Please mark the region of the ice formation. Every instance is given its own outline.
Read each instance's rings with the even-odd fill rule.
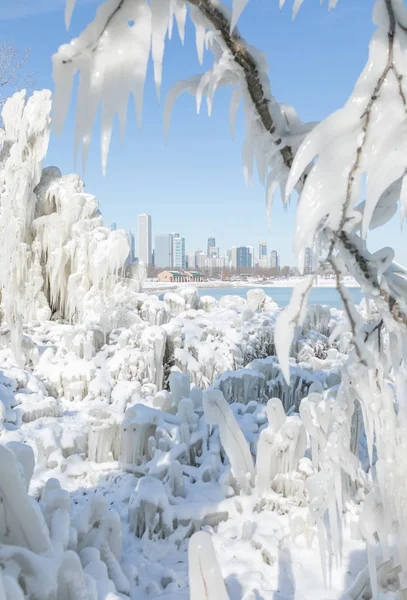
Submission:
[[[64,175],[55,167],[48,167],[41,172],[41,163],[47,151],[50,125],[51,95],[48,90],[33,93],[27,101],[25,92],[19,92],[7,101],[2,112],[4,128],[0,130],[2,149],[0,157],[0,231],[4,240],[0,283],[5,321],[10,329],[15,351],[27,355],[29,350],[23,346],[22,325],[30,321],[50,319],[51,315],[73,321],[83,318],[90,297],[94,303],[96,294],[108,295],[117,281],[119,273],[124,274],[124,266],[129,253],[129,246],[125,231],[111,232],[103,226],[96,198],[84,192],[84,183],[78,175]]]
[[[307,329],[324,310],[313,308],[298,331],[291,358],[292,390],[286,384],[275,356],[265,356],[273,344],[264,346],[264,320],[272,333],[278,309],[272,304],[247,316],[248,301],[222,300],[202,308],[201,299],[191,292],[173,292],[168,301],[121,286],[114,288],[115,320],[106,320],[106,309],[95,305],[92,321],[73,324],[48,320],[24,327],[33,347],[42,346],[36,363],[28,362],[23,369],[15,367],[7,345],[0,353],[0,399],[4,408],[1,438],[5,451],[14,453],[23,513],[40,514],[42,534],[33,536],[33,543],[48,544],[50,556],[58,555],[64,574],[47,578],[47,590],[59,590],[70,584],[70,572],[91,598],[131,594],[184,598],[201,593],[202,585],[216,585],[230,600],[237,598],[227,559],[232,549],[249,571],[241,577],[242,597],[249,598],[252,587],[273,585],[279,555],[287,550],[278,515],[288,515],[293,554],[304,544],[331,548],[338,558],[342,552],[339,512],[349,510],[356,523],[360,509],[355,500],[370,492],[369,483],[351,449],[357,432],[349,429],[351,404],[345,402],[348,377],[338,381],[331,373],[348,358],[337,350],[339,341],[325,336],[343,324],[342,315],[332,310],[321,325],[325,334]],[[208,362],[198,363],[200,371],[180,370],[170,353],[182,343],[193,352],[197,330],[212,332],[204,338],[207,358],[221,347],[240,354],[244,368],[219,375],[209,386]],[[373,548],[371,530],[355,527],[359,539],[348,543],[360,549],[363,535]],[[271,581],[254,583],[255,573],[270,568]],[[18,523],[13,521],[13,535],[19,536],[16,542],[26,548]],[[320,524],[324,513],[337,529]],[[363,449],[364,431],[360,430],[357,451]],[[186,552],[188,544],[190,568],[188,580]],[[15,562],[15,552],[1,559]],[[52,560],[37,554],[31,560]],[[10,586],[20,585],[12,574]],[[304,427],[312,443],[308,449]],[[45,598],[45,582],[38,593]],[[74,588],[74,597],[80,597],[80,588]],[[35,499],[27,497],[27,485]],[[0,528],[7,533],[8,520]],[[194,577],[201,564],[200,579]],[[215,563],[214,544],[220,567]],[[302,418],[292,413],[299,408]],[[32,447],[37,460],[34,469]],[[377,577],[380,586],[385,573]],[[224,557],[219,544],[227,549]]]
[[[191,537],[191,596],[203,598],[212,584],[226,598],[237,579],[227,568],[229,552],[251,565],[248,586],[244,574],[238,580],[240,594],[252,599],[260,560],[270,568],[288,552],[296,552],[304,570],[309,554],[283,540],[282,525],[273,521],[270,509],[288,516],[293,537],[310,545],[317,534],[323,575],[322,587],[313,581],[312,597],[322,597],[329,583],[335,598],[343,593],[343,576],[339,585],[332,566],[340,572],[344,553],[362,547],[345,532],[347,519],[360,521],[353,529],[366,541],[368,568],[345,567],[360,573],[342,597],[404,597],[407,587],[405,480],[406,376],[406,271],[394,262],[391,247],[370,254],[366,246],[367,230],[388,223],[400,204],[402,218],[406,217],[405,152],[405,76],[406,8],[400,0],[376,0],[374,14],[376,29],[370,46],[368,63],[345,106],[319,124],[302,124],[294,109],[277,103],[271,95],[265,58],[241,39],[234,27],[246,1],[234,0],[232,14],[218,3],[190,7],[200,64],[206,47],[215,56],[211,70],[174,87],[165,104],[166,128],[174,99],[185,90],[195,94],[198,112],[205,93],[209,115],[217,87],[234,85],[230,109],[232,128],[240,102],[244,102],[245,136],[242,153],[245,180],[252,181],[254,160],[266,188],[268,210],[277,187],[287,200],[295,188],[300,195],[295,243],[299,264],[304,264],[304,248],[311,243],[315,258],[326,260],[334,270],[344,305],[344,316],[335,324],[321,308],[307,315],[306,303],[314,278],[305,278],[278,320],[261,292],[251,292],[247,301],[231,296],[217,303],[188,292],[166,294],[163,300],[133,296],[126,285],[110,286],[120,267],[121,241],[94,234],[101,246],[85,269],[90,283],[77,276],[88,300],[82,311],[69,286],[56,284],[55,273],[42,279],[41,256],[52,272],[59,257],[45,257],[52,231],[45,227],[34,230],[41,237],[33,248],[27,233],[35,216],[34,186],[38,183],[48,132],[49,115],[36,95],[25,107],[23,94],[10,101],[4,117],[7,141],[1,170],[5,191],[1,199],[2,220],[14,226],[3,259],[1,290],[10,334],[27,344],[20,365],[34,372],[44,389],[29,389],[6,348],[1,351],[11,384],[2,391],[2,438],[26,436],[37,450],[39,473],[49,470],[75,489],[79,480],[96,485],[87,471],[90,458],[99,466],[117,464],[119,421],[121,425],[121,464],[130,464],[129,473],[114,474],[120,482],[120,501],[113,482],[102,484],[72,521],[72,536],[67,497],[49,477],[47,484],[34,474],[43,494],[44,519],[28,523],[40,531],[34,539],[24,516],[35,514],[34,504],[24,495],[31,470],[29,455],[5,447],[15,468],[10,480],[20,495],[21,515],[4,514],[2,533],[10,535],[7,519],[12,517],[14,534],[29,547],[1,547],[4,590],[22,596],[21,582],[33,598],[52,594],[78,597],[126,594],[140,586],[144,595],[185,598],[186,578],[163,553],[182,555],[185,539]],[[109,0],[99,7],[95,20],[72,44],[63,46],[54,57],[54,77],[57,85],[54,118],[59,130],[67,113],[75,73],[79,71],[76,141],[85,162],[93,125],[100,103],[102,164],[105,168],[115,113],[124,130],[128,96],[132,92],[140,116],[147,65],[151,51],[156,89],[160,93],[165,38],[171,36],[174,16],[183,41],[187,8],[182,1]],[[105,337],[98,349],[80,332],[46,323],[61,290],[68,300],[60,315],[83,320],[85,313]],[[35,542],[59,558],[38,591],[24,569],[37,561]],[[356,309],[339,280],[348,267],[375,306]],[[127,536],[130,562],[121,567],[120,523],[97,492],[102,487],[133,536]],[[47,400],[37,413],[35,395],[56,399],[72,409],[53,416]],[[223,544],[225,557],[217,552],[228,588],[226,592],[210,540],[201,529]],[[74,406],[82,416],[75,436],[63,435]],[[47,324],[32,326],[30,341],[22,337],[22,324],[34,316]],[[276,577],[261,569],[260,587],[269,594]],[[215,377],[257,363],[258,374]],[[295,393],[282,391],[281,374],[289,385],[296,370],[300,382]],[[101,263],[101,256],[117,240],[111,267]],[[28,281],[31,301],[26,303],[22,288]],[[311,440],[304,458],[304,426]],[[267,415],[264,400],[270,398],[274,415]],[[74,0],[67,3],[66,22],[70,21]],[[252,489],[255,456],[258,486]],[[299,503],[309,507],[309,515],[297,511]],[[28,128],[20,126],[38,109]],[[299,408],[301,419],[285,412]],[[10,289],[3,283],[15,272]],[[45,340],[50,348],[34,352]],[[361,190],[366,182],[366,199],[361,202]],[[294,0],[294,16],[303,2]],[[250,75],[259,88],[254,95]],[[26,216],[18,220],[15,206]],[[275,349],[281,361],[276,371]]]

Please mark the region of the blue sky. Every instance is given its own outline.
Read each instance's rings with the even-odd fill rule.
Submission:
[[[197,117],[194,99],[189,95],[182,95],[175,104],[168,142],[164,140],[162,106],[166,93],[175,82],[201,71],[196,55],[193,29],[188,25],[185,46],[181,46],[177,35],[167,44],[164,64],[161,106],[157,103],[150,64],[145,93],[142,127],[137,130],[133,105],[129,108],[126,138],[122,145],[117,132],[113,137],[106,176],[101,173],[98,129],[94,134],[85,174],[79,166],[75,169],[73,155],[73,105],[62,136],[52,136],[45,165],[58,165],[64,173],[76,171],[84,176],[87,191],[97,196],[107,225],[114,221],[121,227],[135,231],[137,214],[146,212],[152,215],[153,233],[178,231],[185,236],[188,251],[206,247],[207,236],[214,235],[221,249],[243,244],[258,246],[259,241],[266,241],[270,250],[275,247],[280,253],[283,264],[295,264],[292,248],[295,220],[295,201],[286,210],[278,199],[274,202],[270,231],[265,214],[265,193],[260,183],[245,188],[240,155],[243,136],[243,116],[239,113],[235,139],[231,139],[229,130],[228,103],[231,91],[223,90],[216,95],[211,119],[203,111]],[[272,90],[277,100],[294,105],[303,121],[321,120],[345,102],[366,60],[368,43],[373,29],[371,21],[372,0],[341,0],[331,13],[316,0],[306,0],[295,22],[291,21],[292,0],[287,0],[285,9],[280,12],[277,0],[251,0],[239,23],[241,34],[251,43],[266,53],[269,62]],[[51,56],[61,44],[70,40],[92,19],[97,4],[96,0],[78,0],[70,31],[65,31],[63,15],[64,0],[13,0],[0,10],[0,40],[11,40],[20,48],[31,47],[31,70],[35,72],[35,87],[54,89],[51,74]],[[406,263],[406,243],[400,233],[399,215],[379,233],[371,233],[371,248],[394,245],[398,261]],[[211,66],[208,53],[203,68]]]

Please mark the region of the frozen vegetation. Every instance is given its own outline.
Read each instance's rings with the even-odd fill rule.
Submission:
[[[308,508],[311,502],[336,502],[335,496],[320,496],[318,468],[321,459],[328,459],[329,437],[341,381],[340,369],[347,359],[349,340],[341,313],[321,307],[311,307],[304,325],[298,332],[291,359],[291,388],[286,384],[273,350],[274,323],[279,310],[272,302],[254,310],[241,298],[225,297],[219,302],[199,299],[194,288],[172,293],[163,299],[135,292],[120,282],[115,289],[115,302],[108,320],[104,309],[92,311],[91,318],[72,325],[62,319],[26,323],[23,335],[32,352],[24,365],[17,366],[10,347],[0,351],[0,366],[2,498],[3,511],[0,516],[0,550],[5,598],[189,598],[205,598],[201,589],[217,590],[207,598],[267,598],[273,589],[277,598],[290,597],[295,585],[301,598],[322,597],[324,586],[317,553],[310,562],[307,546],[318,548],[316,540],[323,535]],[[344,446],[341,507],[348,506],[344,538],[326,533],[333,558],[343,551],[343,563],[332,567],[331,597],[339,597],[345,576],[351,581],[366,562],[357,524],[361,497],[369,490],[368,478],[349,448],[351,434],[346,420],[338,434]],[[306,557],[315,575],[311,582],[297,576]],[[366,464],[366,442],[360,441],[361,459]],[[323,426],[316,428],[318,414],[323,415]],[[189,593],[188,570],[193,579]]]
[[[41,165],[48,146],[51,100],[49,91],[36,92],[29,100],[22,91],[5,104],[0,135],[0,284],[2,308],[0,342],[0,600],[102,600],[162,598],[166,600],[254,600],[261,599],[404,600],[407,596],[407,447],[407,287],[406,270],[395,262],[390,246],[370,254],[366,240],[368,230],[386,224],[400,207],[403,220],[407,214],[405,154],[407,11],[403,0],[376,0],[373,18],[376,27],[366,66],[345,106],[319,124],[303,124],[292,107],[279,104],[271,94],[265,57],[246,43],[233,27],[247,2],[234,0],[232,14],[216,0],[188,2],[201,64],[205,48],[214,54],[213,69],[173,88],[165,107],[167,126],[172,103],[181,91],[195,94],[198,110],[205,93],[209,113],[217,87],[232,84],[231,122],[242,100],[246,129],[242,155],[246,180],[252,179],[254,159],[266,188],[268,209],[277,187],[287,202],[295,188],[299,196],[295,245],[300,265],[311,241],[316,274],[301,279],[287,308],[282,311],[259,287],[241,296],[200,297],[194,287],[169,291],[161,299],[142,291],[143,273],[125,277],[129,247],[124,233],[104,229],[96,198],[86,193],[81,179]],[[175,21],[183,41],[188,10],[183,0],[110,0],[100,5],[93,23],[54,56],[54,125],[60,130],[68,109],[75,73],[80,70],[75,138],[85,162],[100,102],[102,161],[105,168],[115,112],[124,128],[128,94],[132,92],[140,116],[146,71],[151,50],[156,88],[160,92],[164,43]],[[306,304],[317,275],[327,264],[334,272],[344,312]],[[355,307],[342,280],[348,269],[366,298]],[[67,0],[66,19],[69,23],[75,1]],[[303,0],[292,3],[296,14]]]
[[[10,600],[149,598],[230,600],[276,597],[321,597],[325,588],[335,598],[354,582],[364,590],[371,584],[357,572],[366,565],[363,539],[368,540],[371,554],[375,524],[358,526],[365,493],[372,504],[376,493],[367,473],[371,440],[358,421],[352,422],[353,402],[347,392],[346,366],[353,345],[344,314],[318,305],[308,308],[293,332],[294,341],[282,371],[275,349],[279,306],[259,288],[248,291],[247,298],[231,295],[215,300],[190,287],[165,293],[162,299],[142,292],[142,274],[136,279],[125,278],[128,246],[124,232],[104,229],[96,198],[83,192],[83,181],[76,175],[63,176],[56,167],[39,170],[48,137],[50,96],[44,91],[25,101],[24,93],[17,94],[5,105],[0,174],[3,182],[0,221],[3,233],[11,223],[15,236],[3,247],[3,267],[11,269],[1,279],[4,312],[1,326],[0,375],[0,597]],[[297,573],[308,563],[314,574],[311,581]],[[22,154],[26,158],[18,177],[10,176]],[[357,309],[368,321],[375,317],[373,307]],[[332,481],[319,468],[327,461],[331,465]],[[10,202],[9,182],[14,180],[16,202]],[[329,514],[330,526],[324,524],[323,514]],[[35,118],[35,131],[30,131],[32,114]],[[310,560],[309,548],[319,549]]]
[[[3,267],[16,270],[1,279],[4,311],[1,330],[0,371],[0,527],[1,597],[10,600],[149,598],[212,600],[294,597],[314,598],[326,593],[335,598],[353,584],[366,591],[370,580],[358,571],[366,565],[364,539],[375,562],[372,539],[383,526],[380,520],[359,523],[359,515],[374,509],[377,495],[368,473],[372,431],[365,433],[360,420],[351,419],[355,402],[349,394],[345,365],[353,351],[348,324],[342,313],[317,305],[306,310],[292,332],[293,342],[282,369],[276,355],[278,305],[259,288],[248,291],[247,299],[229,294],[218,301],[190,287],[165,293],[162,299],[142,292],[142,280],[124,277],[128,248],[125,234],[104,229],[96,198],[83,192],[83,183],[77,175],[63,176],[56,167],[39,170],[48,135],[50,98],[47,92],[34,94],[26,104],[24,93],[17,94],[5,105],[0,174],[6,185],[21,153],[27,160],[14,184],[16,202],[9,203],[10,191],[2,189],[0,227],[12,225],[16,235],[3,247]],[[374,306],[357,309],[368,322],[375,318]],[[298,572],[307,564],[314,576],[308,579]],[[35,131],[30,134],[31,113],[35,115]],[[329,463],[331,478],[320,467]],[[382,575],[391,579],[392,569]]]

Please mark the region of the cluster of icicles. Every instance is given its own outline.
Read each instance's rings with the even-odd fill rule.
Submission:
[[[50,124],[51,94],[47,90],[33,94],[26,103],[25,91],[17,93],[5,103],[2,113],[4,128],[0,130],[0,234],[2,241],[0,264],[0,283],[5,320],[15,339],[21,343],[21,330],[24,323],[37,320],[46,320],[53,314],[71,320],[82,318],[86,302],[99,293],[109,293],[117,281],[117,276],[123,269],[129,254],[129,244],[124,231],[111,232],[103,226],[96,198],[84,192],[84,183],[78,175],[61,176],[60,170],[52,166],[41,171],[41,162],[47,152]]]
[[[219,389],[211,388],[203,392],[200,388],[191,387],[187,374],[175,373],[170,378],[170,392],[157,392],[153,400],[154,406],[138,404],[128,407],[123,422],[108,423],[106,408],[94,408],[90,422],[86,450],[90,461],[101,462],[118,458],[123,468],[138,473],[140,479],[130,499],[127,518],[131,530],[137,537],[178,539],[192,536],[189,545],[189,576],[191,599],[228,598],[210,535],[199,530],[206,525],[214,526],[237,510],[234,504],[237,496],[255,496],[259,511],[267,505],[283,512],[306,503],[308,494],[311,505],[322,500],[317,466],[326,450],[329,429],[335,417],[335,390],[309,394],[300,405],[301,420],[298,416],[287,416],[279,399],[273,398],[265,405],[253,402],[240,406],[240,414],[227,401]],[[118,514],[109,510],[106,501],[99,495],[92,496],[84,507],[73,513],[70,496],[55,479],[49,478],[36,501],[27,494],[34,467],[34,453],[28,445],[12,442],[0,448],[2,473],[0,491],[4,511],[0,515],[0,557],[3,567],[0,582],[0,589],[7,600],[29,597],[35,600],[53,600],[61,597],[89,600],[100,598],[122,598],[138,585],[138,570],[121,562],[122,526]],[[290,514],[292,535],[305,534],[311,542],[321,521],[308,519],[294,509]],[[196,504],[191,498],[202,482],[223,490],[224,502]],[[249,444],[236,418],[247,426],[250,420],[260,431],[257,447]],[[325,414],[326,420],[318,435],[311,427],[317,410]],[[52,467],[52,455],[43,444],[38,447],[38,457]],[[312,461],[304,456],[307,446],[306,427],[312,438]],[[174,591],[174,584],[167,580],[165,589]],[[264,560],[269,562],[277,557],[264,553]],[[224,465],[222,457],[223,452],[228,457]],[[204,588],[208,596],[201,596]]]

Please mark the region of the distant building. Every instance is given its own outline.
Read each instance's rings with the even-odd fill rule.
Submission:
[[[267,257],[267,243],[265,242],[260,242],[259,247],[259,261],[261,264],[261,260],[264,256]]]
[[[253,249],[250,247],[241,246],[236,248],[236,262],[237,268],[252,268],[253,264]]]
[[[306,247],[305,249],[304,264],[304,274],[309,274],[313,273],[313,263],[312,250],[310,247]]]
[[[158,280],[161,282],[198,282],[203,281],[203,277],[201,273],[197,271],[185,271],[168,270],[158,273]]]
[[[172,239],[173,256],[172,267],[174,269],[179,269],[183,270],[186,266],[185,243],[185,238],[178,235]]]
[[[211,249],[216,247],[216,241],[214,237],[209,237],[207,243],[207,256],[210,257],[212,256],[211,251]]]
[[[130,250],[129,260],[130,264],[133,264],[135,260],[135,237],[131,231],[129,231],[128,234]]]
[[[173,237],[172,234],[159,234],[155,236],[155,266],[159,268],[172,267],[172,241]]]
[[[152,249],[151,216],[146,213],[138,215],[138,233],[137,237],[138,257],[139,261],[145,264],[146,266],[151,265],[152,259]]]
[[[238,265],[237,260],[237,248],[235,245],[230,251],[230,265],[232,269],[236,269]]]
[[[211,258],[215,257],[219,257],[220,255],[219,247],[218,247],[212,246],[214,247],[208,248],[208,256],[207,254],[208,259]]]
[[[204,269],[206,265],[207,255],[203,251],[199,250],[195,252],[195,268],[200,269]]]
[[[272,268],[279,269],[280,267],[280,259],[278,254],[276,250],[272,250],[270,254],[270,267]]]
[[[258,262],[258,266],[263,269],[267,269],[269,266],[269,264],[268,257],[263,255],[263,256],[260,257]]]
[[[116,222],[113,222],[111,225],[110,229],[111,231],[115,231],[117,230],[117,226]]]
[[[226,267],[227,265],[227,258],[223,257],[215,256],[210,257],[212,258],[206,258],[205,266],[210,270],[215,269],[222,269]]]
[[[189,269],[195,269],[197,265],[196,266],[195,257],[195,253],[191,253],[186,255],[186,268]]]
[[[254,247],[250,246],[248,246],[250,255],[251,257],[251,267],[249,268],[253,268],[255,264],[255,251]]]

